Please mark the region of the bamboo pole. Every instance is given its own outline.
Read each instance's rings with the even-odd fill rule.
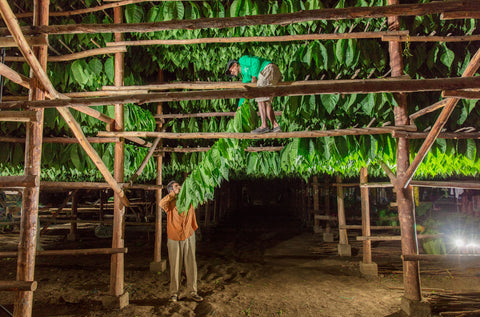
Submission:
[[[341,186],[337,186],[337,204],[338,214],[339,236],[339,244],[348,244],[348,239],[347,228],[345,228],[341,227],[346,225],[345,209],[344,200],[344,190],[343,186],[339,185]],[[337,175],[336,178],[336,182],[341,185],[342,181],[342,180],[341,176]]]
[[[160,45],[186,45],[199,44],[222,43],[238,43],[261,42],[284,42],[299,41],[322,40],[356,39],[363,39],[382,38],[389,35],[396,36],[408,36],[408,31],[396,32],[386,32],[381,31],[377,32],[357,32],[345,33],[323,34],[306,34],[294,35],[272,36],[235,37],[221,38],[201,38],[176,40],[141,40],[117,42],[106,42],[107,47],[126,46],[137,46]]]
[[[22,86],[28,89],[32,88],[31,87],[31,82],[30,78],[20,74],[4,64],[5,63],[0,63],[0,75],[5,77],[12,81],[13,82]]]
[[[242,133],[216,132],[211,133],[207,132],[189,133],[177,133],[148,131],[131,131],[119,132],[99,131],[97,135],[101,137],[130,137],[134,136],[139,137],[160,137],[166,139],[218,139],[222,138],[243,139],[264,139],[273,138],[277,139],[286,138],[308,138],[332,136],[355,135],[387,134],[397,130],[408,130],[414,128],[413,126],[407,127],[408,126],[400,127],[389,126],[389,127],[355,128],[331,130],[305,131],[281,132],[273,132],[261,134]]]
[[[114,213],[112,243],[112,248],[124,248],[125,219],[125,206],[128,206],[118,191],[114,195]],[[120,253],[111,255],[110,286],[110,295],[118,297],[128,293],[124,291],[124,255]],[[116,182],[123,182],[124,178],[125,146],[124,140],[120,139],[115,145],[114,170],[114,177]],[[115,53],[114,70],[114,82],[117,87],[123,85],[124,77],[124,53]],[[114,129],[117,131],[124,131],[124,105],[120,103],[115,103],[115,124]],[[122,23],[122,18],[123,12],[121,6],[114,8],[114,23]],[[114,33],[115,41],[122,41],[122,34]],[[128,301],[125,303],[120,303],[121,308],[128,305]]]
[[[371,235],[370,228],[370,214],[369,197],[368,188],[361,188],[361,201],[362,223],[362,235],[368,237]],[[372,264],[372,257],[371,242],[368,240],[363,241],[363,257],[362,262],[365,264]],[[360,183],[368,183],[367,171],[367,167],[362,167],[360,170]]]
[[[60,250],[48,250],[36,251],[36,256],[50,256],[79,255],[91,255],[110,254],[114,254],[121,253],[123,254],[128,252],[128,248],[96,248],[94,249],[82,249]],[[18,255],[18,253],[14,251],[5,251],[0,253],[0,258],[5,257],[14,257]]]
[[[142,23],[89,24],[75,25],[56,25],[39,27],[35,28],[27,27],[23,28],[24,34],[29,35],[40,33],[45,33],[50,35],[57,34],[75,34],[140,32],[141,33],[169,30],[187,29],[192,30],[211,28],[228,28],[255,25],[283,25],[310,21],[351,19],[360,18],[382,18],[390,16],[420,16],[455,11],[480,11],[480,4],[475,1],[462,0],[442,2],[436,1],[431,3],[417,4],[407,4],[387,6],[367,7],[356,7],[332,9],[324,9],[301,11],[293,13],[289,13],[272,15],[260,15],[224,18],[205,18],[190,20],[175,20],[162,22]],[[8,35],[6,30],[2,29],[0,32],[0,36]]]
[[[402,178],[409,166],[409,140],[404,138],[399,138],[397,142],[397,175],[395,179],[392,172],[387,168],[387,175],[392,178],[392,182],[395,186],[396,191],[400,226],[401,228],[401,246],[403,254],[409,254],[418,253],[415,225],[415,217],[412,193],[412,187],[404,188],[397,185],[397,180]],[[417,301],[421,301],[420,277],[418,263],[409,262],[403,264],[404,282],[404,297],[409,300]],[[389,42],[390,64],[392,77],[401,76],[404,72],[404,66],[402,56],[403,50],[400,42]],[[404,94],[396,94],[395,96],[398,106],[394,107],[395,125],[403,125],[409,123],[408,113],[407,96]],[[389,30],[395,31],[400,29],[400,23],[399,16],[388,17]],[[388,6],[398,5],[399,0],[388,0]],[[387,167],[385,163],[383,167]],[[363,189],[368,191],[368,188]]]
[[[107,97],[85,98],[73,98],[66,100],[60,99],[30,102],[25,101],[0,102],[0,109],[19,109],[33,107],[52,107],[89,106],[99,106],[118,103],[132,103],[141,104],[153,102],[164,102],[188,100],[201,100],[268,97],[310,95],[343,93],[341,94],[394,92],[412,92],[435,91],[476,88],[480,86],[480,77],[458,78],[413,79],[396,79],[336,80],[326,81],[309,84],[305,80],[301,84],[289,86],[253,87],[245,86],[245,89],[240,89],[176,92],[170,92],[128,95],[119,95]]]
[[[38,110],[37,120],[28,122],[26,126],[24,176],[35,178],[35,185],[26,187],[22,194],[22,209],[19,241],[18,246],[17,271],[16,281],[34,281],[36,253],[38,234],[38,218],[39,190],[41,162],[44,111]],[[48,52],[46,46],[38,46],[31,50],[21,32],[17,33],[19,26],[6,0],[0,0],[0,12],[5,23],[9,28],[16,42],[23,47],[22,54],[28,53],[36,63],[30,72],[30,78],[39,71],[46,76],[44,70],[46,69]],[[20,290],[15,293],[13,317],[28,317],[32,316],[33,290]],[[35,13],[32,25],[36,26],[48,24],[49,0],[34,1],[33,9]],[[39,78],[30,81],[29,100],[43,100],[46,96],[40,88],[42,80]]]
[[[35,281],[0,281],[0,291],[27,291],[32,292],[36,290],[37,288],[37,282]]]
[[[447,103],[440,114],[435,123],[411,164],[405,174],[400,180],[399,185],[404,188],[407,186],[414,174],[418,167],[425,157],[430,149],[432,145],[453,111],[459,99],[455,98],[448,98]],[[461,77],[470,77],[474,75],[480,66],[480,48],[470,61]]]
[[[399,35],[388,34],[383,36],[382,37],[382,41],[401,42],[465,42],[480,41],[480,35],[475,35],[453,36],[421,36]]]
[[[115,46],[113,47],[92,49],[75,53],[57,56],[48,56],[48,62],[64,62],[77,60],[93,56],[99,55],[112,54],[121,52],[123,53],[127,51],[126,46]],[[25,62],[25,59],[22,57],[9,56],[5,58],[5,61],[10,62]]]

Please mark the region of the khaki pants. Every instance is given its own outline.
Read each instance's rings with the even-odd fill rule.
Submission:
[[[185,268],[187,280],[187,290],[190,292],[197,292],[197,267],[195,255],[195,232],[192,236],[182,241],[177,241],[168,239],[167,244],[170,268],[170,294],[178,294],[181,278],[183,264],[185,264]]]
[[[275,85],[282,80],[282,75],[277,65],[272,63],[270,63],[260,72],[258,78],[257,83],[257,87],[265,87]],[[273,99],[270,97],[260,97],[254,99],[258,102],[270,101]]]

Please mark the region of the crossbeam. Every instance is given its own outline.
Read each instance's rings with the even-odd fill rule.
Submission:
[[[406,92],[439,91],[472,88],[480,87],[480,77],[466,77],[464,78],[443,78],[414,80],[410,79],[382,79],[318,81],[310,85],[307,80],[301,84],[288,86],[254,87],[247,86],[243,89],[216,90],[198,91],[153,93],[91,98],[72,98],[67,100],[61,99],[38,101],[13,101],[0,103],[0,109],[12,109],[41,108],[81,106],[97,106],[121,103],[125,104],[129,103],[140,104],[155,102],[166,102],[186,100],[201,100],[266,97],[285,96],[295,96],[340,93],[344,94],[394,92]]]
[[[56,34],[70,34],[115,33],[138,32],[142,33],[159,31],[184,29],[193,30],[211,28],[226,28],[257,25],[283,25],[310,21],[327,20],[336,20],[362,18],[383,18],[393,16],[419,16],[458,11],[480,11],[480,5],[479,1],[463,0],[457,1],[435,1],[430,3],[416,4],[405,4],[371,7],[357,7],[310,10],[274,15],[260,15],[224,18],[206,18],[190,20],[174,20],[162,22],[143,23],[93,24],[71,25],[57,25],[30,27],[23,27],[22,30],[25,35],[31,35],[42,33],[51,35]],[[7,36],[9,31],[2,27],[0,31],[0,36]]]

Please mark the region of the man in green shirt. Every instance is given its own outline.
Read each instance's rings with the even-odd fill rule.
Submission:
[[[237,60],[232,60],[228,62],[225,74],[231,77],[235,77],[241,74],[243,83],[257,83],[257,87],[263,87],[275,85],[282,79],[282,76],[277,65],[268,60],[258,57],[246,55]],[[271,132],[281,132],[281,129],[276,120],[272,106],[272,97],[260,97],[255,99],[258,104],[261,121],[261,126],[250,132],[257,134]],[[269,128],[267,122],[267,117],[269,119],[272,125],[272,129]],[[239,106],[244,102],[243,97],[240,101]]]

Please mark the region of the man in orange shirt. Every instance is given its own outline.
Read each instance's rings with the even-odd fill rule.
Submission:
[[[168,195],[163,198],[160,202],[160,207],[167,212],[167,234],[168,238],[167,245],[169,255],[170,273],[170,288],[171,296],[170,301],[175,302],[178,300],[179,288],[181,278],[182,267],[185,263],[185,268],[187,280],[187,289],[190,293],[190,298],[195,301],[199,302],[204,299],[197,294],[197,267],[195,253],[195,231],[198,227],[193,206],[185,213],[179,214],[176,204],[176,200],[181,188],[178,182],[172,181],[167,184]]]

